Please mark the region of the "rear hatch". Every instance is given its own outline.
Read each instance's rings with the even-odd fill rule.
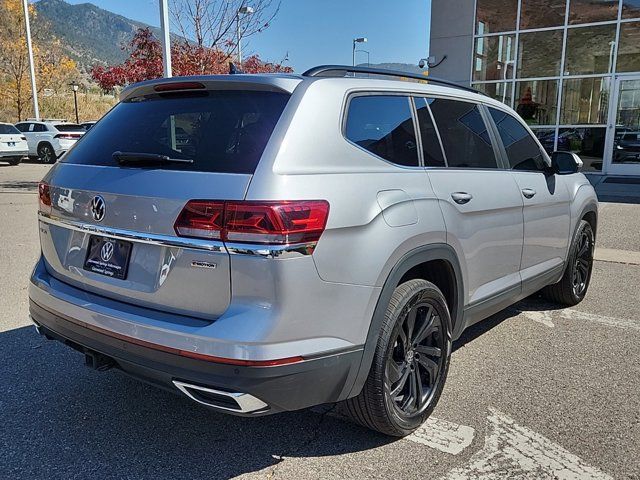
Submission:
[[[178,237],[173,226],[187,202],[194,199],[242,200],[264,149],[290,95],[284,92],[251,90],[221,90],[163,91],[130,97],[119,104],[86,134],[46,176],[40,189],[40,236],[46,267],[51,275],[76,287],[120,301],[199,318],[214,319],[225,311],[230,301],[230,261],[224,245],[214,236],[209,240]]]
[[[0,153],[5,152],[23,152],[27,150],[27,146],[26,139],[18,129],[11,125],[0,124]]]

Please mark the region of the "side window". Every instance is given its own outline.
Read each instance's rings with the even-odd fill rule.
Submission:
[[[36,132],[43,132],[47,131],[46,125],[42,124],[35,123],[34,125],[33,123],[33,131]]]
[[[430,106],[434,116],[443,144],[449,167],[464,168],[475,168],[494,169],[498,168],[497,160],[486,125],[483,119],[478,104],[446,99],[435,98]]]
[[[514,170],[543,171],[546,166],[546,162],[538,145],[524,126],[516,119],[507,113],[493,108],[489,108],[490,114],[496,125],[507,155],[510,167]]]
[[[424,161],[426,166],[435,167],[443,167],[445,164],[441,146],[430,114],[428,105],[434,102],[434,99],[430,99],[419,97],[415,99],[418,121],[421,137]]]
[[[410,106],[409,97],[403,96],[382,95],[354,96],[349,103],[346,125],[346,136],[349,140],[363,148],[395,164],[406,166],[419,166],[416,135]]]
[[[16,124],[16,128],[21,132],[27,132],[29,128],[29,124],[27,123],[18,123],[20,124]]]

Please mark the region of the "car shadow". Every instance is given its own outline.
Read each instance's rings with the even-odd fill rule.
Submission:
[[[241,418],[217,413],[172,393],[138,382],[115,370],[100,373],[84,367],[82,355],[60,344],[38,336],[32,327],[24,327],[0,333],[1,365],[0,411],[2,418],[0,443],[3,453],[0,462],[0,478],[101,478],[228,478],[276,466],[282,457],[322,457],[367,450],[395,441],[331,415],[328,407],[254,418]]]
[[[8,190],[18,192],[29,192],[29,193],[38,191],[38,186],[39,182],[33,181],[5,181],[0,183],[0,189]]]

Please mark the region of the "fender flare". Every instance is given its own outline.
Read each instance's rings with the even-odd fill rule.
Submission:
[[[453,323],[452,337],[457,338],[457,334],[463,327],[463,302],[464,293],[462,272],[458,258],[453,247],[447,244],[441,243],[419,247],[406,253],[392,269],[387,278],[380,294],[372,317],[364,346],[362,358],[356,378],[347,398],[354,397],[360,393],[368,376],[372,364],[378,337],[387,307],[395,289],[400,280],[411,268],[428,261],[441,260],[448,262],[454,271],[456,287],[454,291],[454,312],[451,312]]]

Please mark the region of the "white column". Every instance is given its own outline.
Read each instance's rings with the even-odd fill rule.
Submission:
[[[169,14],[167,0],[159,0],[161,24],[163,53],[163,63],[164,77],[168,78],[172,77],[171,51],[170,44],[170,35]]]
[[[28,7],[28,0],[23,0],[23,5],[25,20],[26,36],[29,60],[30,75],[34,110],[34,116],[38,121],[40,118],[37,94],[33,52],[31,37]]]

